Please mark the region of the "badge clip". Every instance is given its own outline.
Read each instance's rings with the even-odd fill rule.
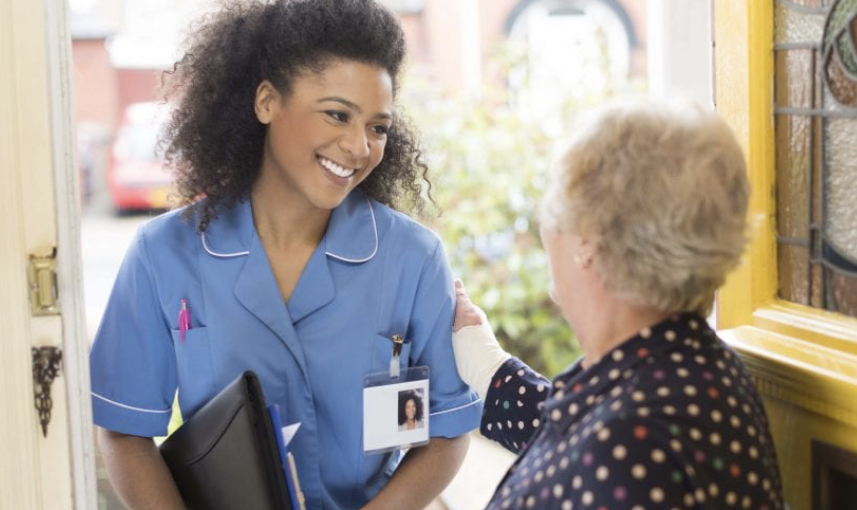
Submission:
[[[390,362],[389,371],[390,378],[395,379],[400,378],[400,356],[404,342],[402,335],[394,334],[391,338],[393,345],[392,358]]]

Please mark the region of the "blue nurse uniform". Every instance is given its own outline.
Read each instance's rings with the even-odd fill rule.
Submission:
[[[214,219],[203,235],[195,231],[196,222],[183,220],[181,210],[164,214],[141,227],[122,264],[91,352],[92,399],[95,423],[109,430],[145,437],[165,436],[176,391],[185,420],[245,370],[252,369],[259,377],[268,401],[279,405],[284,423],[302,423],[292,445],[309,510],[358,508],[379,492],[400,460],[401,452],[367,455],[362,452],[362,381],[365,374],[389,369],[393,333],[406,337],[401,359],[402,366],[430,366],[430,432],[433,437],[457,437],[480,425],[482,403],[458,377],[450,341],[455,299],[451,273],[439,238],[406,216],[368,199],[356,189],[332,214],[326,234],[308,262],[288,303],[284,302],[254,225],[249,201],[240,202]],[[182,299],[188,300],[192,327],[182,341],[177,324]]]

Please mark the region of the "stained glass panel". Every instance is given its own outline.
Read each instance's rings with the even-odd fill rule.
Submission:
[[[857,0],[775,0],[775,105],[776,179],[779,296],[783,299],[857,317]]]
[[[776,118],[776,198],[779,205],[777,212],[778,233],[782,236],[808,241],[809,201],[808,184],[811,167],[811,142],[810,137],[811,119],[804,116],[781,115]]]

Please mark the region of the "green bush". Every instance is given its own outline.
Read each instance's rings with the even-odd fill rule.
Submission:
[[[544,88],[515,98],[504,85],[496,89],[485,87],[480,98],[455,93],[445,94],[435,87],[412,78],[402,89],[408,94],[404,99],[404,106],[422,132],[434,187],[430,192],[443,214],[428,221],[444,240],[453,270],[464,282],[474,302],[484,309],[501,344],[535,369],[550,377],[567,367],[581,352],[572,332],[549,297],[549,278],[546,255],[539,239],[536,213],[544,188],[553,149],[563,130],[581,110],[602,102],[619,91],[642,90],[642,84],[618,77],[609,78],[607,48],[602,48],[600,61],[593,61],[579,70],[580,82],[555,94],[544,94]],[[526,89],[535,78],[526,61],[529,51],[519,46],[508,44],[498,48],[489,74],[496,77],[496,83],[514,81],[519,88]],[[538,111],[524,108],[538,95]],[[562,97],[553,104],[543,100],[548,96]],[[596,74],[605,79],[591,80]]]
[[[580,352],[570,330],[548,296],[549,280],[546,255],[540,243],[535,213],[542,192],[554,140],[536,123],[529,122],[505,107],[490,107],[484,103],[423,94],[420,100],[406,106],[421,128],[426,143],[433,184],[432,195],[442,212],[441,216],[429,219],[430,224],[444,240],[454,273],[463,280],[472,299],[485,310],[502,345],[539,371],[551,376],[566,367]]]

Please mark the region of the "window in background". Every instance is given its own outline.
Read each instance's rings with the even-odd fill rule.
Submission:
[[[628,15],[617,2],[606,0],[536,0],[519,4],[519,9],[511,14],[508,27],[513,54],[517,57],[509,76],[510,91],[520,113],[529,116],[551,119],[563,102],[573,101],[578,104],[594,103],[619,87],[615,84],[626,82],[629,74],[632,49],[636,44],[636,35]]]
[[[857,168],[857,24],[857,0],[774,0],[775,93],[774,98],[776,154],[777,248],[779,283],[778,297],[789,301],[857,317]]]

